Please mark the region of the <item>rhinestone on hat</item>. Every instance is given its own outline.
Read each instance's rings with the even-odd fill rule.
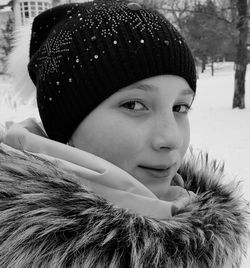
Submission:
[[[38,56],[37,61],[38,65],[37,68],[39,69],[41,77],[44,80],[47,74],[51,73],[55,73],[58,72],[58,69],[61,63],[62,53],[63,52],[68,52],[69,50],[69,44],[71,43],[72,37],[71,33],[67,31],[63,31],[61,30],[58,34],[54,35],[48,39],[41,49],[41,54]]]
[[[94,5],[90,8],[86,10],[86,15],[84,18],[84,22],[83,27],[89,30],[92,29],[96,32],[96,31],[100,30],[100,35],[105,38],[110,37],[116,37],[120,32],[120,27],[125,24],[129,24],[132,30],[137,30],[141,32],[148,32],[154,38],[154,32],[162,29],[161,23],[165,23],[165,20],[157,15],[157,20],[155,13],[143,8],[139,3],[130,3],[126,4],[118,1],[108,5],[105,4],[101,5]],[[117,44],[115,39],[116,42],[113,41],[114,44]],[[91,39],[92,40],[96,38]]]

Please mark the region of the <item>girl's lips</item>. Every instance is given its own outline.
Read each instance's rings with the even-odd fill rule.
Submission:
[[[155,167],[143,166],[139,166],[143,171],[147,173],[151,176],[157,178],[163,178],[168,177],[171,173],[171,169],[173,165],[172,166],[166,167],[156,166],[158,167],[153,166]]]

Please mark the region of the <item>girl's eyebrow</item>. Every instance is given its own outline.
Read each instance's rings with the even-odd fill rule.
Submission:
[[[159,89],[155,86],[153,85],[138,83],[134,83],[136,84],[133,84],[129,86],[122,89],[121,90],[121,91],[125,90],[124,91],[128,90],[139,89],[147,92],[150,91]]]
[[[139,89],[147,92],[150,91],[152,92],[152,90],[156,90],[159,89],[155,86],[153,85],[138,83],[134,83],[136,84],[133,84],[125,88],[121,89],[123,91],[128,90]],[[189,95],[194,96],[195,94],[193,90],[189,88],[183,90],[181,90],[183,91],[179,94],[184,96],[186,95]]]
[[[195,94],[193,90],[189,88],[188,89],[184,89],[181,93],[181,95],[190,95],[194,96]]]

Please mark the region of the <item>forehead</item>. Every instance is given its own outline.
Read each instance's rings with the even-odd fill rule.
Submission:
[[[194,91],[190,88],[186,80],[181,77],[173,75],[161,75],[142,80],[137,82],[119,90],[121,92],[123,92],[135,90],[140,90],[144,91],[148,93],[156,93],[160,91],[160,90],[169,91],[176,91],[176,93],[180,93],[182,95],[189,95],[193,96],[195,95]]]

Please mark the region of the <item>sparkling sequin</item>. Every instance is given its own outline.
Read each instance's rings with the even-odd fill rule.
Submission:
[[[41,79],[45,79],[46,75],[50,73],[57,73],[60,65],[61,64],[62,52],[68,52],[69,50],[69,44],[71,43],[72,37],[70,32],[65,31],[61,30],[58,34],[54,35],[48,39],[46,43],[41,47],[41,51],[40,54],[37,59],[38,68],[40,72],[41,76]]]
[[[84,16],[76,9],[76,5],[72,6],[71,10],[68,10],[68,19],[75,19],[65,23],[72,26],[74,21],[76,25],[72,31],[61,30],[57,32],[54,30],[47,41],[40,50],[40,57],[38,57],[38,67],[42,79],[44,79],[46,74],[51,73],[59,72],[61,65],[62,57],[68,58],[68,61],[71,65],[71,61],[78,63],[80,62],[78,58],[66,57],[70,54],[63,52],[69,52],[69,45],[72,41],[72,37],[77,30],[82,37],[83,53],[90,54],[84,51],[92,50],[92,46],[85,43],[89,38],[83,38],[82,33],[86,30],[93,35],[89,39],[93,42],[97,39],[97,32],[98,34],[98,39],[102,37],[107,38],[115,45],[120,44],[120,40],[117,36],[121,35],[121,29],[125,29],[125,27],[131,27],[131,32],[136,31],[141,37],[149,35],[156,41],[159,35],[154,32],[161,31],[162,33],[162,25],[168,24],[163,18],[159,17],[149,10],[142,8],[141,4],[135,3],[122,4],[117,2],[107,7],[106,4],[93,4],[93,6],[85,10],[84,11]],[[139,48],[134,48],[136,52],[149,39],[145,38],[146,39],[139,39],[139,45],[136,41],[135,43]],[[103,51],[98,54],[91,54],[93,56],[88,61],[92,61],[101,57],[105,52]],[[165,45],[169,45],[169,40],[161,41],[165,43]],[[67,80],[72,83],[72,77]],[[83,20],[85,21],[79,24],[79,20]],[[128,39],[127,43],[132,43],[132,41]],[[170,23],[167,27],[171,28]],[[79,64],[77,67],[83,66]],[[140,12],[133,12],[137,10]],[[70,65],[74,68],[75,66]]]
[[[110,37],[114,37],[118,35],[120,31],[120,27],[123,27],[124,24],[130,24],[131,30],[136,30],[141,32],[145,32],[149,33],[153,37],[155,37],[154,34],[155,31],[162,31],[162,24],[166,24],[165,19],[155,15],[154,13],[147,9],[143,9],[141,5],[136,3],[121,4],[118,0],[117,3],[111,3],[113,4],[107,7],[105,4],[96,6],[94,5],[90,8],[86,10],[87,15],[84,19],[84,27],[87,29],[99,30],[101,35],[105,38]],[[140,10],[140,12],[134,12],[134,10]]]

